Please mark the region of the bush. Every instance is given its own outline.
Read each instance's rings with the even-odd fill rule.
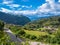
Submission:
[[[0,30],[3,30],[4,28],[4,22],[0,21]]]
[[[29,38],[32,40],[36,39],[37,37],[33,35]]]
[[[26,34],[25,36],[26,38],[30,38],[31,35],[30,34]]]
[[[20,35],[24,35],[25,33],[25,31],[23,30],[21,30],[16,34]]]
[[[40,35],[37,39],[37,41],[42,41],[43,39]]]

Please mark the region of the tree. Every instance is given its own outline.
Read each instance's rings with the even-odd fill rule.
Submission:
[[[30,39],[31,37],[31,40],[33,40],[37,38],[35,35],[31,35]]]
[[[58,18],[59,23],[60,22],[60,18]]]
[[[21,35],[25,34],[25,31],[24,30],[20,30],[17,34],[17,35]]]
[[[2,21],[0,21],[0,30],[3,30],[4,28],[4,22]]]
[[[30,34],[26,34],[25,36],[26,38],[30,38],[31,35]]]

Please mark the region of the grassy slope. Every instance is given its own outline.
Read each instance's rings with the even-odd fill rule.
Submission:
[[[43,35],[47,35],[49,33],[44,32],[34,31],[30,30],[32,31],[26,30],[25,29],[26,34],[34,35],[38,37],[38,36]]]

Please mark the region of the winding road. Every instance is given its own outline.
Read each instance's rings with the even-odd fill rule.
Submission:
[[[22,42],[22,40],[20,38],[16,37],[15,33],[14,35],[13,33],[10,29],[6,28],[4,30],[10,37],[13,42]]]

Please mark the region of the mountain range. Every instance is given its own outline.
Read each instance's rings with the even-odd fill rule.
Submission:
[[[24,25],[28,23],[29,21],[30,23],[30,19],[27,17],[22,15],[16,16],[18,15],[10,14],[8,13],[0,12],[0,20],[1,20],[7,23],[11,24],[20,25]]]
[[[17,14],[10,13],[0,12],[0,20],[1,20],[7,23],[11,24],[20,25],[24,25],[30,22],[31,21],[37,20],[45,18],[48,18],[54,16],[60,16],[60,15],[55,15],[49,14],[51,15],[46,14],[45,16],[41,16],[37,14],[35,15],[29,15]],[[43,14],[42,13],[42,15],[43,15]]]

